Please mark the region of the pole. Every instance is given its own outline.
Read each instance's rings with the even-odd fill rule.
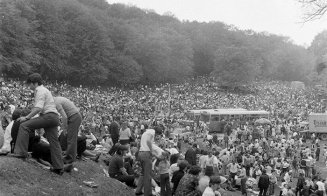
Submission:
[[[169,83],[169,99],[168,97],[169,103],[169,117],[171,113],[171,86]]]

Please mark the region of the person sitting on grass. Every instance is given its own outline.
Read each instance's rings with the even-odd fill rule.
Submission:
[[[114,178],[122,182],[126,183],[127,186],[133,187],[135,186],[134,179],[135,181],[135,177],[133,175],[129,175],[126,170],[124,166],[124,157],[126,154],[128,150],[128,148],[127,147],[123,145],[119,145],[115,154],[110,161],[109,166],[108,172],[110,177],[113,178]]]

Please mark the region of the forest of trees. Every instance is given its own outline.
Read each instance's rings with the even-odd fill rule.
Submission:
[[[170,14],[160,15],[155,12],[121,4],[109,4],[104,0],[1,0],[0,5],[0,70],[8,76],[17,77],[23,76],[35,70],[50,79],[57,80],[64,80],[77,84],[118,84],[177,82],[189,77],[207,75],[214,76],[221,84],[232,85],[243,84],[258,79],[298,80],[307,82],[308,76],[317,77],[322,57],[321,53],[327,50],[327,39],[326,32],[322,35],[317,37],[309,49],[293,44],[289,38],[263,32],[259,33],[249,30],[240,30],[233,26],[218,22],[203,23],[187,21],[180,21]]]

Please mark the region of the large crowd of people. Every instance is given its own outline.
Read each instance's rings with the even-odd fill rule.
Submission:
[[[254,194],[265,195],[326,195],[325,178],[318,173],[316,166],[317,162],[324,162],[327,155],[327,147],[322,145],[318,137],[314,133],[308,138],[301,133],[311,112],[322,113],[326,111],[326,102],[311,88],[301,89],[293,88],[286,82],[273,81],[257,82],[246,88],[247,92],[231,91],[221,88],[210,78],[201,78],[190,80],[182,84],[165,84],[153,86],[141,85],[132,87],[75,87],[62,83],[44,81],[39,74],[32,74],[28,80],[28,86],[19,80],[6,79],[1,82],[1,109],[0,154],[23,158],[31,156],[44,164],[51,166],[51,171],[61,175],[65,172],[70,172],[75,161],[86,157],[97,162],[101,157],[108,166],[108,175],[135,189],[135,195],[147,195],[159,194],[165,196],[227,195],[227,191],[239,191],[244,195]],[[182,122],[188,118],[186,111],[193,109],[211,109],[214,108],[242,108],[250,110],[264,110],[270,113],[269,123],[259,124],[249,121],[241,121],[237,119],[229,119],[224,128],[224,137],[218,139],[214,133],[209,133],[206,124],[197,120],[186,128],[191,133],[187,138],[175,133],[176,129],[185,128]]]

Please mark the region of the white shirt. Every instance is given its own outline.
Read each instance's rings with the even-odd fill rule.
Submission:
[[[284,179],[287,184],[290,183],[290,174],[289,176],[288,172],[286,172],[284,178]]]
[[[206,188],[203,193],[202,196],[215,196],[215,194],[212,188],[210,187],[206,187]]]
[[[120,135],[119,139],[122,140],[129,140],[131,136],[131,132],[129,128],[125,128],[127,129],[122,130],[124,129],[121,129],[119,135],[120,133]]]
[[[167,151],[169,151],[171,155],[178,154],[179,153],[177,149],[175,148],[171,148]]]
[[[170,177],[172,177],[174,172],[179,170],[178,163],[175,163],[171,165],[169,171]]]
[[[11,121],[6,128],[4,134],[4,141],[3,145],[0,150],[2,152],[9,152],[11,151],[11,147],[10,142],[12,141],[11,132],[11,131],[14,121]]]
[[[91,133],[88,135],[86,135],[87,139],[86,138],[86,143],[89,144],[93,141],[96,141],[97,140],[95,136]]]
[[[209,187],[210,177],[206,176],[202,176],[201,178],[200,176],[198,188],[201,192],[204,192],[207,187]]]
[[[147,143],[149,140],[152,144],[154,142],[155,130],[151,129],[147,129],[142,135],[141,137],[140,146],[140,151],[150,151],[150,148]]]
[[[158,146],[154,143],[152,143],[152,154],[158,157],[160,157],[164,151],[165,150],[163,150]]]
[[[37,87],[36,87],[35,91],[34,106],[41,109],[41,111],[40,113],[44,114],[52,112],[58,114],[54,100],[50,91],[42,85],[41,85]]]
[[[215,160],[215,156],[212,155],[211,157],[207,156],[204,162],[205,167],[208,166],[212,166],[213,167],[215,162],[218,162],[216,161]]]
[[[325,184],[323,182],[319,181],[316,182],[316,183],[318,187],[318,190],[321,191],[325,191]]]
[[[201,168],[205,168],[205,163],[207,159],[208,155],[201,155],[199,159],[199,164]]]
[[[238,171],[239,166],[236,162],[235,164],[230,163],[229,166],[230,167],[229,171],[232,173],[237,173]]]

